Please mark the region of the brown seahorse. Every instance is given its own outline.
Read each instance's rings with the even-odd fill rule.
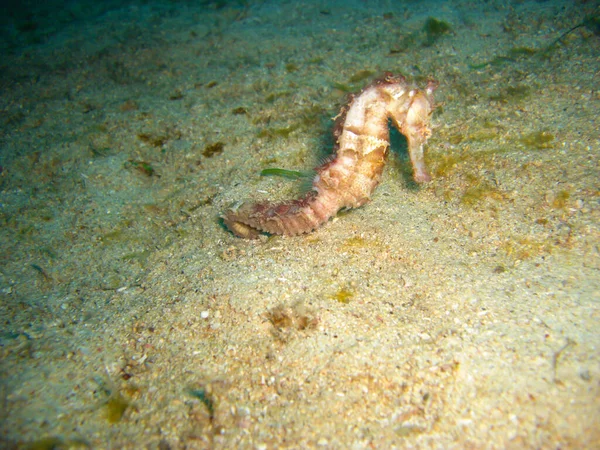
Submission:
[[[316,173],[312,183],[312,189],[299,199],[278,203],[245,203],[230,210],[222,217],[225,225],[236,235],[243,238],[257,238],[261,232],[292,236],[313,231],[334,216],[341,208],[355,208],[363,205],[370,200],[371,195],[379,183],[389,150],[388,118],[407,139],[409,153],[413,168],[414,179],[418,184],[431,180],[424,163],[423,146],[431,134],[429,122],[433,106],[433,93],[436,83],[430,80],[424,90],[411,87],[403,76],[386,73],[382,77],[372,82],[350,100],[337,116],[334,128],[335,152],[333,158],[315,169]]]

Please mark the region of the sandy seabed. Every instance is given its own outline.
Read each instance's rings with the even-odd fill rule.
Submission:
[[[109,448],[188,449],[205,448],[600,449],[600,107],[600,18],[594,2],[366,2],[182,2],[114,4],[57,4],[2,19],[0,156],[1,446],[5,448]],[[303,189],[299,181],[259,175],[268,166],[302,171],[317,166],[332,148],[331,121],[348,96],[385,71],[401,73],[421,87],[429,76],[438,80],[432,136],[425,155],[434,180],[423,187],[412,183],[405,142],[395,133],[383,181],[368,205],[340,215],[312,234],[290,238],[272,236],[253,241],[237,239],[225,229],[218,216],[240,200],[293,198]]]

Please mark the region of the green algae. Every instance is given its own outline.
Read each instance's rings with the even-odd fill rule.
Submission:
[[[343,246],[344,247],[364,247],[368,246],[368,242],[362,237],[360,236],[354,236],[344,241]]]
[[[423,29],[426,33],[426,37],[425,46],[430,46],[434,44],[440,37],[450,32],[452,28],[449,23],[437,19],[433,17],[429,17],[425,22]]]
[[[347,288],[340,288],[335,294],[331,295],[331,298],[336,301],[343,304],[348,304],[351,300],[354,295],[354,291]]]
[[[554,197],[554,198],[551,203],[551,206],[556,209],[564,209],[567,205],[568,201],[570,197],[570,193],[569,192],[565,190],[560,190]]]
[[[559,43],[562,43],[563,39],[576,30],[583,27],[587,28],[594,36],[600,36],[600,16],[598,13],[599,9],[597,7],[594,12],[586,17],[580,22],[563,33],[549,44],[538,49],[525,46],[518,46],[512,47],[505,55],[498,55],[490,60],[477,64],[470,64],[469,67],[475,70],[482,69],[488,66],[496,67],[515,62],[524,57],[536,57],[542,60],[548,59],[549,55],[557,49]]]
[[[151,177],[156,174],[154,167],[149,163],[145,161],[129,159],[124,165],[124,169],[135,169],[140,173],[146,176]]]
[[[332,83],[334,88],[343,92],[348,93],[352,92],[355,90],[351,85],[337,82],[333,81],[335,82]]]
[[[263,129],[256,135],[260,138],[269,137],[280,137],[287,138],[292,133],[297,130],[301,127],[301,122],[297,122],[284,127],[275,128],[277,127]]]
[[[484,142],[496,139],[499,135],[498,129],[492,128],[481,128],[475,130],[468,135],[468,140],[472,142]]]
[[[589,29],[595,36],[600,36],[600,15],[597,13],[600,11],[600,7],[596,7],[595,12],[585,17],[583,21],[580,22],[562,34],[549,45],[546,47],[546,51],[549,51],[555,49],[558,43],[561,43],[563,39],[574,31],[580,28],[585,27]]]
[[[533,55],[537,53],[537,49],[531,48],[532,47],[518,46],[514,47],[509,50],[509,54],[513,56],[519,56],[523,55],[525,56],[529,56]]]
[[[539,130],[523,135],[518,140],[527,147],[531,149],[540,150],[552,148],[553,146],[552,144],[555,139],[554,135],[548,132],[543,130]]]
[[[464,139],[465,138],[463,134],[462,133],[458,133],[448,137],[448,142],[453,145],[457,145],[461,143]]]
[[[468,187],[462,196],[461,201],[463,205],[472,206],[475,204],[480,202],[485,199],[490,199],[500,201],[505,199],[505,195],[500,191],[489,183],[484,181],[477,181]]]
[[[232,109],[231,113],[234,115],[244,115],[248,114],[248,110],[244,107],[237,107],[233,109]]]
[[[507,256],[516,261],[521,261],[533,258],[543,254],[547,254],[551,253],[551,247],[550,243],[536,240],[529,237],[521,237],[514,239],[509,239],[501,244],[500,248]]]
[[[503,103],[516,102],[526,99],[530,95],[532,90],[529,86],[522,84],[516,85],[510,85],[503,88],[496,94],[489,96],[490,100],[501,102]]]
[[[452,154],[443,154],[438,158],[433,166],[434,170],[434,175],[437,177],[444,177],[448,175],[453,172],[454,167],[464,159],[456,155]]]
[[[297,179],[302,178],[306,175],[303,172],[283,169],[279,168],[268,168],[262,170],[260,174],[262,176],[278,176],[291,179]]]
[[[368,239],[361,236],[353,236],[343,241],[340,247],[340,251],[345,251],[354,252],[358,249],[377,248],[383,247],[382,243],[377,239]]]
[[[278,92],[274,92],[269,94],[265,97],[265,102],[272,103],[281,98],[288,97],[292,95],[292,91],[282,91]]]
[[[163,135],[161,134],[140,133],[136,136],[143,142],[154,147],[162,147],[171,137],[166,134]]]
[[[518,61],[523,57],[531,57],[539,53],[537,49],[529,47],[523,46],[517,46],[512,48],[505,54],[495,56],[491,59],[477,64],[469,64],[470,69],[478,70],[484,68],[488,66],[495,67],[499,67],[509,63],[514,63]]]
[[[425,22],[424,26],[424,30],[428,35],[437,36],[444,34],[451,31],[451,27],[449,23],[437,19],[433,17],[429,17]]]
[[[488,66],[497,67],[503,65],[507,63],[511,63],[516,61],[516,59],[508,56],[498,55],[490,60],[486,61],[482,63],[474,64],[469,64],[469,68],[476,70],[484,68]]]
[[[225,144],[224,143],[219,141],[208,145],[203,149],[202,154],[205,157],[210,158],[223,152]]]
[[[117,423],[121,421],[126,411],[130,406],[130,402],[121,395],[120,393],[116,392],[111,395],[105,405],[106,411],[106,417],[109,423],[113,424]]]
[[[207,391],[206,389],[202,388],[196,389],[189,389],[189,394],[199,400],[206,408],[208,412],[211,419],[211,421],[214,416],[215,410],[215,403],[211,395]]]
[[[148,257],[152,254],[152,252],[148,250],[141,250],[143,251],[138,251],[126,254],[121,257],[121,260],[129,262],[137,262],[144,266],[147,261]]]
[[[350,83],[354,83],[361,82],[371,77],[376,73],[370,70],[360,70],[354,74],[349,79]]]
[[[79,438],[71,439],[63,439],[57,436],[49,436],[14,447],[25,450],[62,450],[84,448],[91,448],[90,444],[84,440]],[[12,448],[11,446],[6,448]]]

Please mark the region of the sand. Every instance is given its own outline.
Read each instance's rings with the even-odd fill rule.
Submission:
[[[2,448],[186,449],[207,448],[600,449],[600,277],[599,102],[600,62],[599,11],[593,2],[391,2],[271,2],[204,2],[58,3],[7,14],[2,24],[0,156],[1,442]],[[219,215],[241,200],[291,199],[303,190],[302,182],[259,174],[267,167],[309,171],[332,151],[331,121],[351,93],[385,71],[399,72],[422,87],[429,76],[439,81],[426,158],[434,180],[418,187],[412,180],[405,143],[398,133],[392,134],[392,155],[370,204],[341,214],[313,233],[297,237],[266,236],[254,241],[238,239],[225,229]]]

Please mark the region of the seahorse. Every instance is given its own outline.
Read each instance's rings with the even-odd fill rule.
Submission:
[[[426,168],[424,157],[424,146],[431,134],[429,123],[433,107],[433,92],[437,84],[431,79],[424,90],[412,87],[403,76],[386,73],[365,87],[361,92],[353,96],[336,117],[333,134],[336,142],[333,155],[330,160],[316,168],[311,189],[301,198],[280,203],[244,203],[229,210],[222,218],[226,227],[238,237],[252,239],[257,238],[262,232],[290,236],[311,232],[335,216],[340,209],[358,208],[368,202],[380,181],[382,172],[388,156],[389,145],[388,117],[399,131],[407,138],[409,155],[413,168],[413,177],[416,183],[428,182],[431,178]]]

